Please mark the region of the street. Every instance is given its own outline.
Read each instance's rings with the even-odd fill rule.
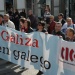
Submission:
[[[20,66],[10,63],[4,60],[0,59],[0,75],[36,75],[38,71],[37,69],[36,71],[32,65],[32,69],[28,69],[24,70],[21,69]]]

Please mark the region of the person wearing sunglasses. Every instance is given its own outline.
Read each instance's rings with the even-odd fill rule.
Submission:
[[[44,26],[45,26],[45,22],[44,21],[40,21],[38,24],[36,31],[47,33],[48,33]]]
[[[44,21],[40,21],[38,24],[37,29],[36,31],[46,33],[44,34],[48,34],[48,33],[44,26],[45,26],[45,22]],[[37,74],[35,75],[42,75],[43,73],[43,72],[39,70]]]

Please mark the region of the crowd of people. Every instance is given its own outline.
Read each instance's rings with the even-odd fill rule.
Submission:
[[[43,19],[38,20],[34,15],[32,11],[33,10],[29,10],[28,12],[28,16],[27,16],[25,11],[23,8],[22,12],[19,13],[17,9],[13,12],[12,8],[11,7],[10,11],[6,12],[8,13],[3,15],[1,13],[0,16],[0,25],[3,26],[15,29],[16,30],[27,33],[36,32],[34,31],[42,32],[46,34],[50,34],[53,35],[58,36],[64,40],[72,42],[75,42],[75,24],[73,22],[71,17],[67,17],[65,21],[64,16],[64,14],[63,13],[59,13],[58,15],[58,19],[57,20],[59,21],[55,21],[55,17],[52,15],[51,15],[49,11],[51,10],[49,8],[48,10],[46,6],[45,12],[43,16]],[[43,74],[42,73],[40,70],[37,75]]]
[[[28,13],[28,17],[26,17],[26,14],[24,9],[23,8],[22,12],[19,13],[17,9],[16,9],[15,13],[12,12],[12,8],[7,14],[2,15],[1,13],[0,16],[0,25],[2,26],[9,27],[22,32],[28,33],[36,31],[43,32],[47,34],[50,34],[62,37],[64,40],[69,41],[75,41],[75,24],[73,22],[71,17],[68,17],[65,21],[63,13],[59,13],[58,16],[58,21],[56,22],[53,15],[49,14],[50,13],[46,14],[47,10],[47,9],[46,7],[46,11],[44,15],[44,19],[38,20],[37,19],[33,14],[31,9],[30,11],[29,9]]]

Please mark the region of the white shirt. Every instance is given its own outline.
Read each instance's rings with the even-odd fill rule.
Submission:
[[[67,22],[62,26],[61,31],[65,33],[67,28],[69,27],[73,27],[71,28],[75,29],[75,24],[72,24],[68,26]]]
[[[59,21],[61,24],[62,20],[62,19],[60,19]]]
[[[4,23],[4,26],[14,29],[15,29],[15,26],[13,22],[9,20],[7,21],[9,22]]]

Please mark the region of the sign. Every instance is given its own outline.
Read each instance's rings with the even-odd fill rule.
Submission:
[[[43,71],[44,75],[51,75],[49,74],[56,75],[75,75],[75,62],[74,64],[75,60],[75,46],[74,48],[75,43],[71,42],[68,42],[61,39],[57,36],[49,35],[50,34],[45,34],[41,32],[26,33],[17,31],[13,29],[6,27],[4,27],[0,26],[0,58],[2,58],[3,59],[19,65],[23,67],[30,68],[32,67],[30,66],[34,66],[34,68],[39,70]]]
[[[59,73],[58,75],[75,75],[75,42],[69,42],[62,40],[61,39],[59,50],[58,54],[59,52],[59,56],[57,57],[59,57],[58,62],[59,60],[59,70],[60,68]]]

